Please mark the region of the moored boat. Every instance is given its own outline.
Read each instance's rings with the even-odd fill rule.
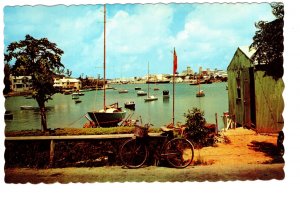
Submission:
[[[79,95],[77,94],[72,94],[72,99],[76,100],[79,99]]]
[[[147,92],[143,91],[138,91],[137,94],[137,96],[146,96],[147,94]]]
[[[19,109],[24,110],[40,110],[40,108],[38,107],[33,106],[29,105],[24,105],[19,107],[21,108]],[[46,105],[45,110],[50,110],[54,108],[53,106],[47,106]]]
[[[200,85],[201,83],[200,79],[202,72],[201,66],[199,69],[199,81],[198,79],[199,83],[199,86],[198,84],[199,89],[197,93],[196,92],[196,97],[204,97],[205,95],[204,91],[200,89]]]
[[[204,97],[205,95],[204,91],[203,90],[199,90],[196,94],[196,97]]]
[[[103,79],[104,83],[103,88],[103,109],[96,111],[91,111],[87,112],[89,118],[88,120],[93,122],[94,127],[107,127],[118,126],[118,122],[119,123],[125,118],[126,112],[120,107],[118,107],[118,103],[108,106],[106,106],[106,89],[108,89],[105,84],[106,80],[106,5],[104,4],[104,31],[104,41],[103,60],[104,58],[103,67],[103,71],[104,75]]]
[[[147,80],[146,83],[154,84],[159,83],[170,83],[170,80],[168,79],[164,79],[160,80]]]
[[[148,94],[147,98],[144,99],[145,102],[153,101],[158,100],[158,98],[152,95],[150,97],[149,89],[150,91],[149,82],[148,85]],[[149,80],[149,62],[148,64],[148,82]]]
[[[158,100],[158,97],[156,97],[152,95],[153,96],[150,96],[144,99],[145,101],[145,102]]]
[[[169,90],[164,90],[163,93],[163,99],[169,99],[170,95],[169,97]]]
[[[5,111],[4,119],[7,120],[12,120],[13,118],[13,113],[10,111]]]
[[[135,105],[134,101],[128,101],[124,103],[125,108],[126,108],[134,110],[135,109]]]
[[[35,109],[35,107],[28,105],[27,105],[20,106],[20,109],[23,110],[31,110]]]
[[[118,123],[122,121],[125,117],[126,113],[127,112],[118,107],[114,106],[110,105],[112,106],[105,108],[107,109],[102,109],[98,111],[95,111],[87,112],[89,116],[96,126],[101,127],[109,127],[118,126]]]
[[[92,91],[92,89],[90,88],[86,88],[84,89],[80,89],[79,92],[85,92]]]
[[[74,92],[73,91],[72,96],[77,96],[75,95],[82,96],[85,94],[81,92]]]
[[[135,87],[135,90],[141,90],[141,87]]]
[[[120,93],[128,93],[128,90],[124,89],[122,90],[117,91]]]

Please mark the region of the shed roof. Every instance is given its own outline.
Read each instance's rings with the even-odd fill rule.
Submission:
[[[256,51],[257,50],[253,48],[253,47],[249,49],[249,46],[240,46],[239,49],[250,59],[252,59],[253,56]]]

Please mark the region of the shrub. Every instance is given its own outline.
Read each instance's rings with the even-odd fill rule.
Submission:
[[[185,128],[186,133],[186,137],[193,142],[196,147],[210,146],[214,145],[215,141],[215,125],[210,124],[206,124],[206,121],[204,117],[204,111],[201,110],[197,108],[193,108],[192,110],[188,110],[188,113],[183,113],[186,118],[186,130]]]

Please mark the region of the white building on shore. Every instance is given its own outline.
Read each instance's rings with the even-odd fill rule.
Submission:
[[[81,89],[82,85],[81,86],[81,81],[77,79],[73,78],[67,78],[63,77],[62,79],[58,78],[60,79],[55,79],[54,82],[54,87],[57,87],[63,89],[74,89],[78,90]]]
[[[30,76],[14,76],[10,75],[11,86],[11,90],[15,91],[16,92],[21,92],[30,90],[31,86],[32,86],[32,82],[31,81],[32,77]]]

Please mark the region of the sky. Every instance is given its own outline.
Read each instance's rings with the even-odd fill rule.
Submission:
[[[172,56],[170,52],[175,46],[178,55],[179,65],[178,71],[184,70],[188,63],[195,71],[198,64],[210,67],[226,68],[238,46],[249,45],[255,32],[254,22],[261,20],[272,20],[271,8],[266,4],[244,4],[250,7],[243,9],[230,10],[224,14],[228,10],[214,8],[215,12],[207,8],[201,13],[196,12],[194,6],[169,6],[171,23],[162,19],[156,20],[156,12],[142,11],[144,16],[130,5],[120,5],[108,6],[108,19],[116,25],[126,22],[131,25],[118,32],[113,32],[115,37],[111,34],[107,37],[110,43],[113,39],[122,38],[115,41],[128,47],[138,47],[137,51],[142,53],[128,54],[121,50],[109,52],[108,57],[110,62],[108,75],[119,77],[120,75],[127,76],[143,75],[147,73],[147,62],[151,66],[150,71],[154,73],[165,72],[172,72]],[[58,193],[65,195],[80,196],[93,195],[97,192],[109,196],[118,196],[126,194],[133,196],[153,196],[153,193],[177,196],[185,196],[187,191],[195,194],[207,192],[213,196],[266,196],[281,196],[288,191],[294,194],[299,194],[299,179],[300,173],[299,169],[300,159],[294,155],[299,155],[299,140],[300,136],[299,129],[299,92],[294,90],[299,89],[300,79],[300,67],[294,62],[299,62],[300,27],[299,22],[299,1],[291,0],[283,0],[285,4],[284,45],[284,74],[283,78],[285,85],[283,95],[285,102],[285,108],[283,114],[285,121],[284,129],[285,135],[285,180],[255,181],[214,182],[192,183],[166,183],[138,184],[115,183],[111,184],[81,184],[27,185],[16,185],[6,184],[1,180],[1,192],[13,196],[28,193],[32,196],[51,196]],[[13,7],[8,9],[7,5],[18,4],[45,4],[50,5],[66,3],[68,1],[58,0],[0,0],[0,26],[1,30],[0,37],[1,42],[0,51],[5,53],[5,47],[11,42],[23,39],[27,33],[37,38],[47,37],[51,41],[57,43],[60,48],[64,50],[63,62],[67,68],[72,69],[75,77],[82,73],[95,76],[103,62],[102,47],[102,14],[100,5],[94,9],[88,8],[81,8],[74,11],[75,6],[70,6],[60,12],[58,8],[39,10],[29,10],[25,7],[17,9]],[[149,28],[165,22],[165,24],[159,26],[164,34],[158,35],[160,43],[151,46],[145,45],[149,41],[147,36],[152,36],[156,32],[148,32],[147,26],[140,20],[145,21],[147,12],[149,16],[147,21]],[[97,4],[104,1],[94,0],[73,0],[68,3],[76,4],[89,3]],[[138,24],[142,24],[139,35],[143,35],[143,39],[138,37],[133,30]],[[199,44],[206,43],[212,50],[200,50]],[[133,67],[130,71],[126,72],[121,58],[129,65]],[[0,152],[4,153],[4,136],[2,135],[0,142]],[[128,13],[126,17],[118,17],[123,19],[115,22],[118,13]],[[1,102],[0,111],[4,113],[4,97],[0,97]],[[123,26],[107,26],[113,31]],[[83,56],[90,47],[89,58]],[[196,58],[192,58],[191,52],[199,54]],[[191,20],[198,22],[197,26],[185,24],[193,24]],[[126,2],[135,0],[113,0],[121,2]],[[4,166],[4,157],[0,161],[0,165]],[[4,178],[4,171],[0,171],[0,176]],[[163,60],[158,58],[159,50]],[[142,47],[148,48],[143,51],[139,51]],[[192,31],[192,27],[197,28],[196,32]],[[118,72],[118,68],[122,68],[123,72]],[[4,84],[0,83],[1,88],[4,89]],[[5,123],[1,124],[3,132]],[[0,57],[3,67],[3,56]],[[199,18],[192,19],[198,14]],[[203,7],[202,3],[197,7]],[[204,56],[210,57],[204,60]],[[0,72],[2,79],[4,74]]]
[[[200,3],[172,4],[107,4],[106,47],[106,72],[107,78],[124,78],[147,75],[147,66],[149,62],[150,74],[171,74],[173,63],[173,49],[175,48],[178,58],[178,73],[182,72],[188,65],[197,73],[200,66],[204,68],[226,70],[238,46],[249,46],[256,31],[254,24],[260,20],[269,21],[275,20],[269,3],[235,4],[210,4]],[[58,48],[63,49],[62,62],[66,69],[71,69],[73,77],[86,76],[103,77],[103,5],[73,5],[67,6],[63,5],[51,6],[4,6],[4,53],[11,42],[23,40],[27,34],[37,39],[46,38],[50,41],[56,43]]]

